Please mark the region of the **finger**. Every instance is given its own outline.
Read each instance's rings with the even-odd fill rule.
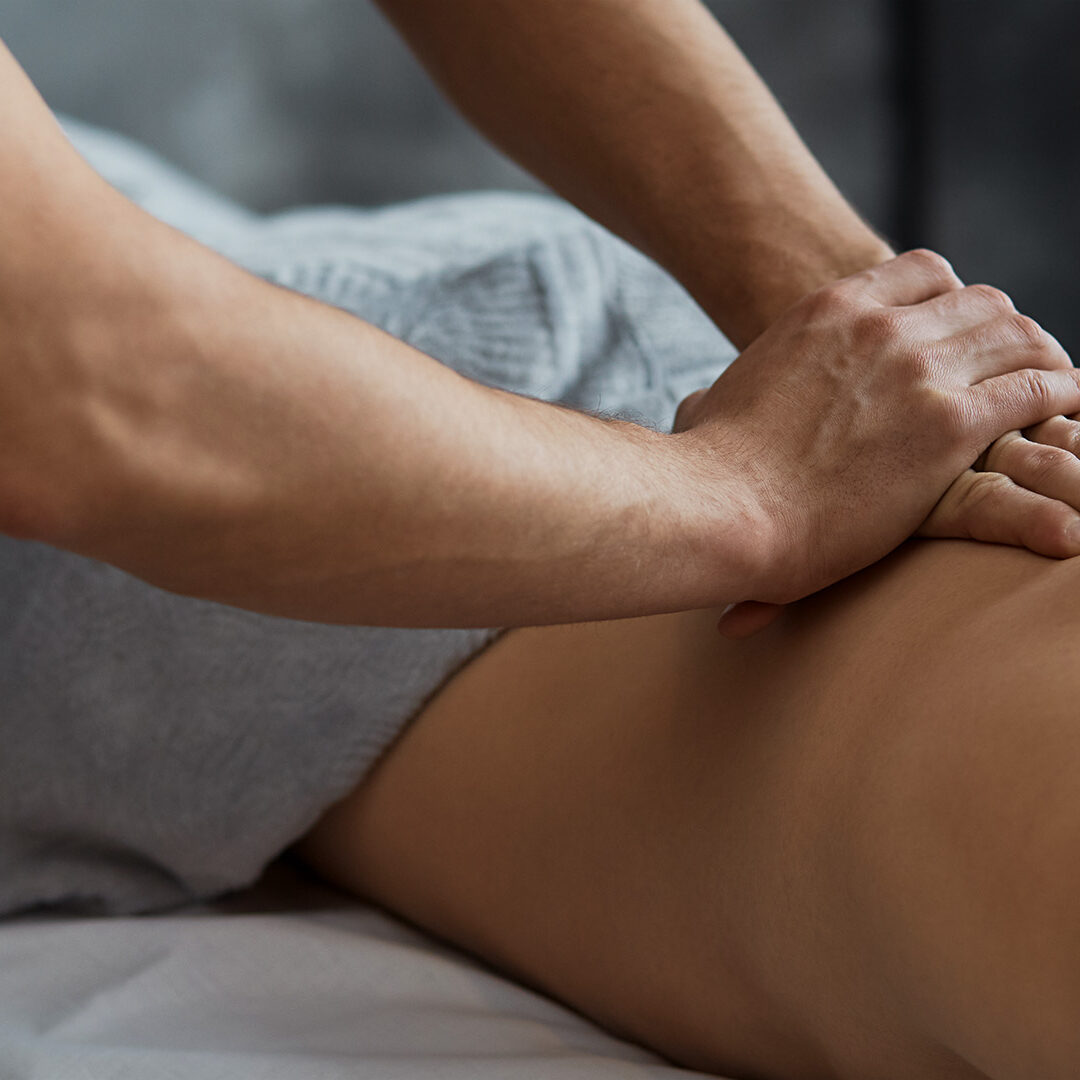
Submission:
[[[1051,499],[1059,500],[1080,511],[1080,460],[1071,452],[1058,447],[1032,442],[1016,433],[1009,433],[991,445],[984,458],[984,468],[989,471],[1003,474],[1026,489]]]
[[[947,260],[937,253],[922,248],[899,255],[895,258],[844,279],[836,288],[869,298],[885,306],[907,306],[921,303],[946,292],[963,288],[962,283]]]
[[[1023,438],[1022,432],[1015,430],[1007,432],[1001,436],[979,456],[971,467],[975,471],[1001,471],[990,468],[988,464],[988,458],[992,450],[1000,450],[1001,446],[1010,442]]]
[[[1006,293],[989,285],[975,284],[943,292],[915,305],[917,311],[931,319],[936,327],[946,327],[958,332],[972,328],[993,319],[1015,313],[1015,308],[1011,299]]]
[[[967,371],[972,382],[1023,369],[1049,370],[1071,368],[1071,359],[1057,340],[1034,321],[1018,312],[1014,311],[1000,314],[956,332],[940,341],[938,348],[958,366]]]
[[[693,392],[682,400],[677,407],[672,430],[673,434],[683,431],[693,426],[693,420],[698,404],[707,392],[707,388],[703,388]]]
[[[957,537],[1022,547],[1049,557],[1064,558],[1080,555],[1080,514],[1066,504],[1032,492],[999,473],[968,470],[953,483],[918,531],[918,535],[932,537]]]
[[[772,623],[782,610],[784,605],[747,601],[735,605],[727,609],[718,621],[717,628],[722,635],[732,640],[742,639],[750,636]]]
[[[1068,417],[1059,415],[1028,428],[1024,433],[1029,440],[1051,446],[1056,446],[1080,457],[1080,426],[1075,417]]]
[[[1080,410],[1080,371],[1071,368],[1050,370],[1024,369],[992,377],[976,383],[960,393],[956,401],[960,419],[975,417],[970,429],[972,435],[977,435],[979,446],[986,446],[1009,430],[1026,428],[1060,414],[1067,414]]]

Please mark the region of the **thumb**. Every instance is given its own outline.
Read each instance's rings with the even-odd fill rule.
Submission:
[[[732,640],[737,640],[749,637],[771,624],[783,609],[783,605],[750,601],[736,604],[727,609],[717,623],[717,628],[722,635]]]

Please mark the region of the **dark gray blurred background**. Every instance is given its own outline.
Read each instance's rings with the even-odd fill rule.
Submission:
[[[998,283],[1080,358],[1080,213],[1076,195],[1080,173],[1079,73],[1080,3],[1074,0],[714,0],[710,4],[764,75],[813,149],[848,196],[878,229],[900,246],[931,245],[948,254],[965,280]],[[368,0],[0,0],[0,33],[55,108],[138,137],[199,178],[257,209],[330,201],[369,204],[458,189],[537,186],[466,127],[445,103]]]

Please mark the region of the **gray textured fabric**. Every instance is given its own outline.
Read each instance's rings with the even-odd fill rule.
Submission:
[[[45,905],[77,906],[114,913],[151,911],[247,885],[331,803],[349,790],[442,682],[497,635],[497,630],[411,630],[324,626],[261,616],[165,593],[107,566],[43,546],[0,538],[0,681],[3,745],[0,761],[0,914]],[[103,175],[145,207],[257,273],[367,318],[475,379],[535,396],[667,427],[680,397],[715,377],[734,352],[680,288],[655,266],[565,205],[543,196],[488,194],[446,197],[375,211],[323,208],[261,218],[207,192],[124,140],[69,122],[70,137]]]

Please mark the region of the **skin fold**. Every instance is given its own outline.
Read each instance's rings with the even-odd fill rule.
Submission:
[[[1016,549],[958,541],[913,541],[870,570],[787,608],[771,626],[747,641],[729,642],[713,633],[714,612],[700,611],[615,622],[512,630],[455,677],[423,710],[362,786],[326,814],[297,850],[318,871],[686,1066],[741,1078],[780,1080],[1066,1080],[1080,1073],[1080,786],[1079,722],[1080,560],[1051,561]]]

